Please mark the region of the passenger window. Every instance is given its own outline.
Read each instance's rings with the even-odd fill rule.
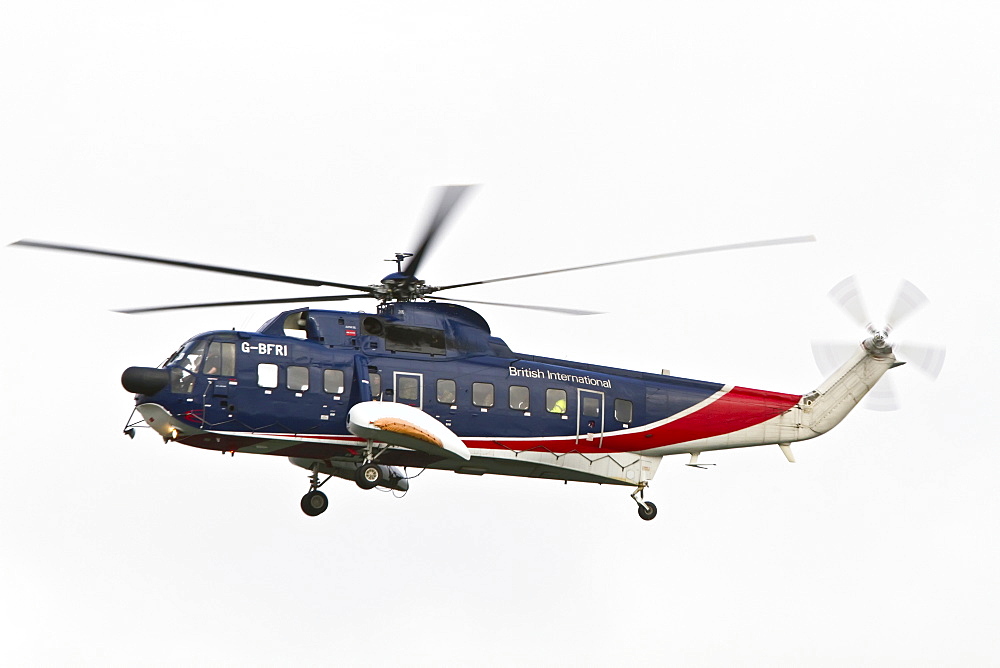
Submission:
[[[369,376],[371,395],[374,400],[379,400],[381,393],[381,374],[369,372]]]
[[[337,369],[325,369],[323,375],[324,392],[334,394],[342,394],[344,391],[344,371]]]
[[[622,423],[632,423],[633,409],[632,402],[624,399],[615,399],[614,407],[616,420]]]
[[[449,379],[439,379],[437,382],[437,388],[436,395],[438,403],[451,404],[455,404],[457,395],[456,381]]]
[[[258,364],[258,386],[266,388],[276,388],[278,384],[278,369],[277,365],[268,363]]]
[[[546,390],[546,410],[551,413],[564,414],[567,410],[567,394],[565,390],[551,388]]]
[[[308,390],[309,386],[309,371],[308,367],[298,366],[289,366],[287,372],[286,385],[288,389],[300,392]]]
[[[586,395],[582,397],[582,414],[585,416],[596,417],[600,416],[600,399],[596,397]]]
[[[494,386],[490,383],[473,383],[472,399],[475,406],[484,407],[492,407],[494,404]]]
[[[398,376],[396,380],[397,388],[397,399],[401,401],[419,402],[419,379],[413,376]]]
[[[510,386],[509,395],[509,405],[511,409],[526,411],[529,409],[529,389],[524,386],[515,386]]]

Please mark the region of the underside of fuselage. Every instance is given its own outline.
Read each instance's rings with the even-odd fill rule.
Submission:
[[[444,470],[471,475],[488,474],[606,484],[633,485],[652,478],[660,459],[629,452],[583,452],[576,450],[558,453],[542,446],[527,448],[502,447],[502,439],[468,439],[471,458],[467,461],[391,446],[384,447],[378,454],[378,463],[399,468]],[[147,424],[166,440],[198,448],[226,453],[266,454],[287,457],[296,464],[308,469],[317,463],[321,466],[328,463],[351,463],[355,466],[363,460],[368,442],[351,434],[337,436],[269,433],[237,433],[207,430],[196,427],[172,415],[161,406],[154,404],[142,404],[137,408]],[[498,447],[475,447],[488,442]]]

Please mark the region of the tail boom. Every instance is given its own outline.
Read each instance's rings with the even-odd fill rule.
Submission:
[[[773,444],[784,444],[814,438],[827,432],[841,422],[875,385],[885,372],[900,364],[885,341],[869,338],[860,345],[854,355],[815,390],[800,397],[797,402],[779,415],[756,424],[724,434],[662,446],[643,451],[647,455],[697,454],[701,452]]]

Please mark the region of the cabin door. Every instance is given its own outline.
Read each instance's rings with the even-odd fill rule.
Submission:
[[[603,442],[604,426],[605,398],[603,392],[581,389],[577,389],[577,442],[592,443],[600,448]]]
[[[398,403],[404,403],[422,410],[423,388],[423,375],[414,373],[394,372],[393,376],[394,380],[394,401]]]

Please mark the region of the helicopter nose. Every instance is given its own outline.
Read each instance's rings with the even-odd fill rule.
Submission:
[[[121,380],[123,387],[131,393],[149,395],[155,394],[169,383],[169,374],[168,370],[140,367],[130,367],[123,372]]]

